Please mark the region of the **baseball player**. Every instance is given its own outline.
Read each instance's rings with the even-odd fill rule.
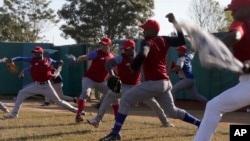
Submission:
[[[52,76],[50,80],[53,87],[57,93],[60,99],[70,102],[74,102],[75,103],[77,102],[77,98],[75,97],[71,97],[63,94],[63,88],[62,90],[63,85],[62,76],[60,75],[61,69],[61,67],[58,68],[60,69],[57,69],[53,66],[51,66],[51,68]],[[45,97],[45,101],[44,102],[41,106],[49,106],[51,102],[54,102],[47,97]],[[21,80],[24,76],[24,73],[30,71],[30,68],[26,68],[24,69],[20,72],[19,77]]]
[[[122,49],[123,49],[124,53],[118,55],[111,59],[106,63],[106,67],[109,73],[110,78],[111,77],[118,77],[121,79],[122,83],[122,92],[120,93],[116,93],[110,90],[109,91],[105,96],[95,118],[92,118],[87,120],[89,124],[93,125],[94,127],[98,128],[104,115],[106,110],[112,103],[114,101],[122,96],[122,93],[124,93],[135,85],[139,84],[141,80],[141,76],[140,71],[133,73],[132,74],[129,67],[135,56],[135,44],[134,40],[130,39],[124,41]],[[155,111],[159,118],[161,122],[163,127],[173,127],[174,125],[169,122],[163,110],[158,103],[154,98],[147,100],[144,101],[144,104],[148,105],[150,107]],[[117,67],[117,69],[116,74],[112,69],[116,67]],[[118,103],[117,106],[119,106]]]
[[[199,126],[200,120],[194,117],[186,111],[175,106],[171,92],[172,85],[169,79],[166,68],[166,56],[168,52],[170,46],[179,46],[185,44],[185,39],[183,34],[181,30],[179,29],[178,24],[173,14],[169,13],[166,17],[168,18],[169,22],[173,23],[177,29],[177,37],[157,36],[160,29],[159,23],[155,20],[148,20],[140,26],[143,30],[144,39],[141,44],[141,48],[131,65],[131,71],[136,72],[140,70],[142,64],[145,80],[145,81],[140,84],[136,85],[124,93],[121,99],[118,114],[114,126],[109,134],[103,138],[99,139],[102,141],[121,140],[120,131],[131,107],[137,102],[146,100],[154,97],[163,109],[165,113],[171,117],[183,120],[183,121]]]
[[[31,51],[34,55],[34,57],[15,57],[9,60],[10,61],[24,61],[29,63],[30,65],[30,72],[33,82],[32,84],[31,84],[19,91],[16,100],[15,105],[11,113],[7,114],[3,114],[5,118],[17,118],[19,113],[19,111],[24,100],[28,97],[35,95],[40,94],[52,100],[57,104],[73,112],[77,112],[77,108],[74,107],[65,101],[61,100],[56,93],[56,92],[51,84],[50,79],[52,75],[51,70],[51,65],[62,65],[62,63],[58,61],[56,61],[50,58],[47,58],[43,56],[44,52],[43,48],[39,46],[37,46]]]
[[[250,74],[239,74],[239,83],[233,87],[228,89],[212,99],[207,103],[204,115],[202,121],[198,130],[195,136],[194,141],[210,141],[224,113],[231,112],[246,106],[250,104]],[[232,47],[233,51],[235,57],[243,63],[250,60],[250,50],[249,46],[250,42],[249,38],[250,38],[250,0],[232,0],[231,3],[225,10],[229,10],[232,11],[232,16],[234,20],[230,26],[228,34],[222,40],[228,47]]]
[[[79,56],[76,60],[77,62],[81,62],[85,61],[90,60],[92,61],[90,66],[87,71],[83,74],[82,81],[82,91],[79,97],[78,102],[78,111],[76,115],[75,120],[76,122],[80,122],[83,121],[83,117],[81,116],[81,112],[84,110],[87,99],[90,95],[91,89],[94,88],[101,92],[102,94],[106,94],[109,90],[106,84],[106,80],[108,77],[108,73],[106,69],[105,68],[105,64],[109,59],[113,58],[113,54],[110,51],[111,45],[112,47],[112,42],[110,38],[105,37],[101,39],[100,44],[101,45],[99,49],[91,52],[86,55]],[[113,107],[116,112],[119,108],[117,107]]]
[[[5,104],[0,101],[0,109],[6,113],[9,113],[9,110],[7,106],[5,106]],[[6,62],[8,60],[5,56],[4,58],[0,59],[0,63]]]
[[[177,93],[183,90],[187,90],[190,95],[196,99],[204,103],[206,103],[208,100],[204,96],[199,94],[195,86],[195,80],[194,76],[192,72],[192,66],[191,62],[194,57],[195,52],[193,51],[195,50],[189,50],[187,53],[187,49],[185,45],[181,45],[183,46],[180,46],[176,49],[178,54],[178,57],[175,65],[174,65],[170,68],[170,72],[174,72],[177,73],[180,81],[179,81],[174,85],[172,89],[172,93],[175,100],[175,98]]]

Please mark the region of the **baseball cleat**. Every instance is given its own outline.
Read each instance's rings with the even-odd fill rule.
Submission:
[[[168,123],[161,125],[164,127],[175,127],[175,125],[169,122],[166,122]]]
[[[114,141],[121,140],[121,136],[118,132],[118,134],[112,132],[103,138],[99,139],[99,141]]]
[[[96,128],[98,128],[100,124],[100,122],[99,122],[94,118],[90,118],[92,119],[87,119],[87,121],[88,123]]]
[[[87,112],[83,111],[82,110],[81,115],[86,115],[86,113]]]
[[[49,106],[50,104],[50,102],[45,102],[40,106]]]
[[[78,102],[78,98],[76,97],[74,97],[73,102],[76,103]]]
[[[3,117],[7,119],[11,119],[19,117],[18,116],[11,113],[6,113],[8,114],[4,114]]]
[[[76,116],[75,121],[76,122],[78,123],[83,121],[84,120],[82,116]]]
[[[4,111],[5,113],[9,113],[10,112],[8,108],[7,107]]]

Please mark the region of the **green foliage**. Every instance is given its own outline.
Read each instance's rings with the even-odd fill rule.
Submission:
[[[218,2],[214,0],[192,0],[192,2],[190,5],[189,9],[189,13],[188,13],[190,17],[194,22],[196,24],[202,28],[203,29],[209,32],[213,32],[224,31],[223,29],[224,29],[228,26],[228,22],[224,11],[224,8],[220,6],[219,2]]]
[[[48,7],[51,2],[52,1],[46,0],[4,0],[4,4],[1,8],[0,15],[1,13],[1,18],[5,19],[2,23],[1,25],[3,29],[0,34],[1,34],[1,41],[9,41],[30,42],[34,42],[38,40],[41,40],[45,37],[41,37],[39,34],[49,29],[51,24],[55,24],[59,21],[56,19],[56,15],[52,9]]]
[[[66,0],[70,3],[65,4],[58,12],[59,17],[65,20],[66,24],[62,25],[60,29],[64,32],[63,36],[66,38],[70,37],[78,43],[91,42],[97,42],[99,38],[104,36],[108,36],[113,39],[131,38],[139,36],[138,25],[142,23],[146,20],[153,15],[154,2],[151,0],[138,1],[134,0],[94,0],[90,1],[86,0]]]

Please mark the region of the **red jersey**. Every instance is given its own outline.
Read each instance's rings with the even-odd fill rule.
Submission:
[[[31,76],[33,81],[44,82],[50,80],[51,76],[52,76],[51,69],[51,63],[49,59],[47,58],[42,59],[32,58],[30,72]]]
[[[146,81],[151,80],[160,80],[164,79],[169,80],[169,77],[166,70],[166,57],[169,47],[168,43],[165,41],[163,37],[154,37],[156,38],[146,39],[144,40],[149,44],[150,48],[150,50],[147,57],[144,61],[143,64],[143,68],[145,79]]]
[[[234,21],[231,25],[229,29],[229,32],[235,30],[241,32],[242,38],[238,43],[233,46],[233,50],[234,56],[242,62],[247,61],[245,60],[250,60],[250,28],[250,19],[245,19],[247,20],[239,21]]]
[[[105,63],[110,59],[113,58],[113,54],[111,53],[107,54],[102,51],[103,50],[99,50],[97,51],[97,55],[96,59],[92,60],[92,62],[89,68],[83,76],[87,77],[93,80],[94,81],[98,82],[102,82],[106,80],[108,77],[108,72],[105,67]]]
[[[122,58],[122,62],[118,65],[117,66],[117,70],[118,70],[117,74],[120,78],[123,84],[134,85],[139,84],[141,79],[141,77],[140,72],[132,73],[131,72],[129,68],[130,68],[130,64],[132,63],[133,59],[129,57],[123,53],[122,55],[121,53]]]

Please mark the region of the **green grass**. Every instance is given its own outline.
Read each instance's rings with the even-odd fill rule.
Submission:
[[[51,110],[42,111],[35,108],[28,109],[26,108],[22,108],[18,119],[5,119],[0,116],[0,141],[6,141],[4,140],[13,141],[53,141],[57,140],[68,141],[70,140],[75,141],[96,141],[100,138],[108,134],[113,126],[114,122],[114,117],[110,108],[104,118],[102,123],[99,128],[95,128],[92,126],[87,124],[86,120],[82,123],[75,123],[74,118],[75,118],[75,114],[62,109],[53,105],[50,107],[46,107],[46,109],[53,109]],[[177,126],[174,128],[168,128],[162,127],[158,119],[155,115],[150,109],[143,107],[137,107],[133,108],[124,125],[121,132],[123,141],[134,141],[132,140],[141,141],[192,141],[193,137],[197,130],[197,127],[179,120],[170,118],[171,122]],[[229,122],[237,122],[236,119],[229,118],[230,114],[224,118],[225,122],[221,122],[213,139],[213,141],[229,141]],[[87,116],[86,114],[85,119],[91,118],[95,116],[97,110],[90,106],[86,108]],[[200,118],[203,112],[201,111],[189,111],[194,114]],[[244,116],[248,113],[238,113],[243,114],[238,116]],[[55,108],[61,110],[53,110]],[[235,117],[235,113],[231,115]],[[0,114],[4,114],[1,111]]]

